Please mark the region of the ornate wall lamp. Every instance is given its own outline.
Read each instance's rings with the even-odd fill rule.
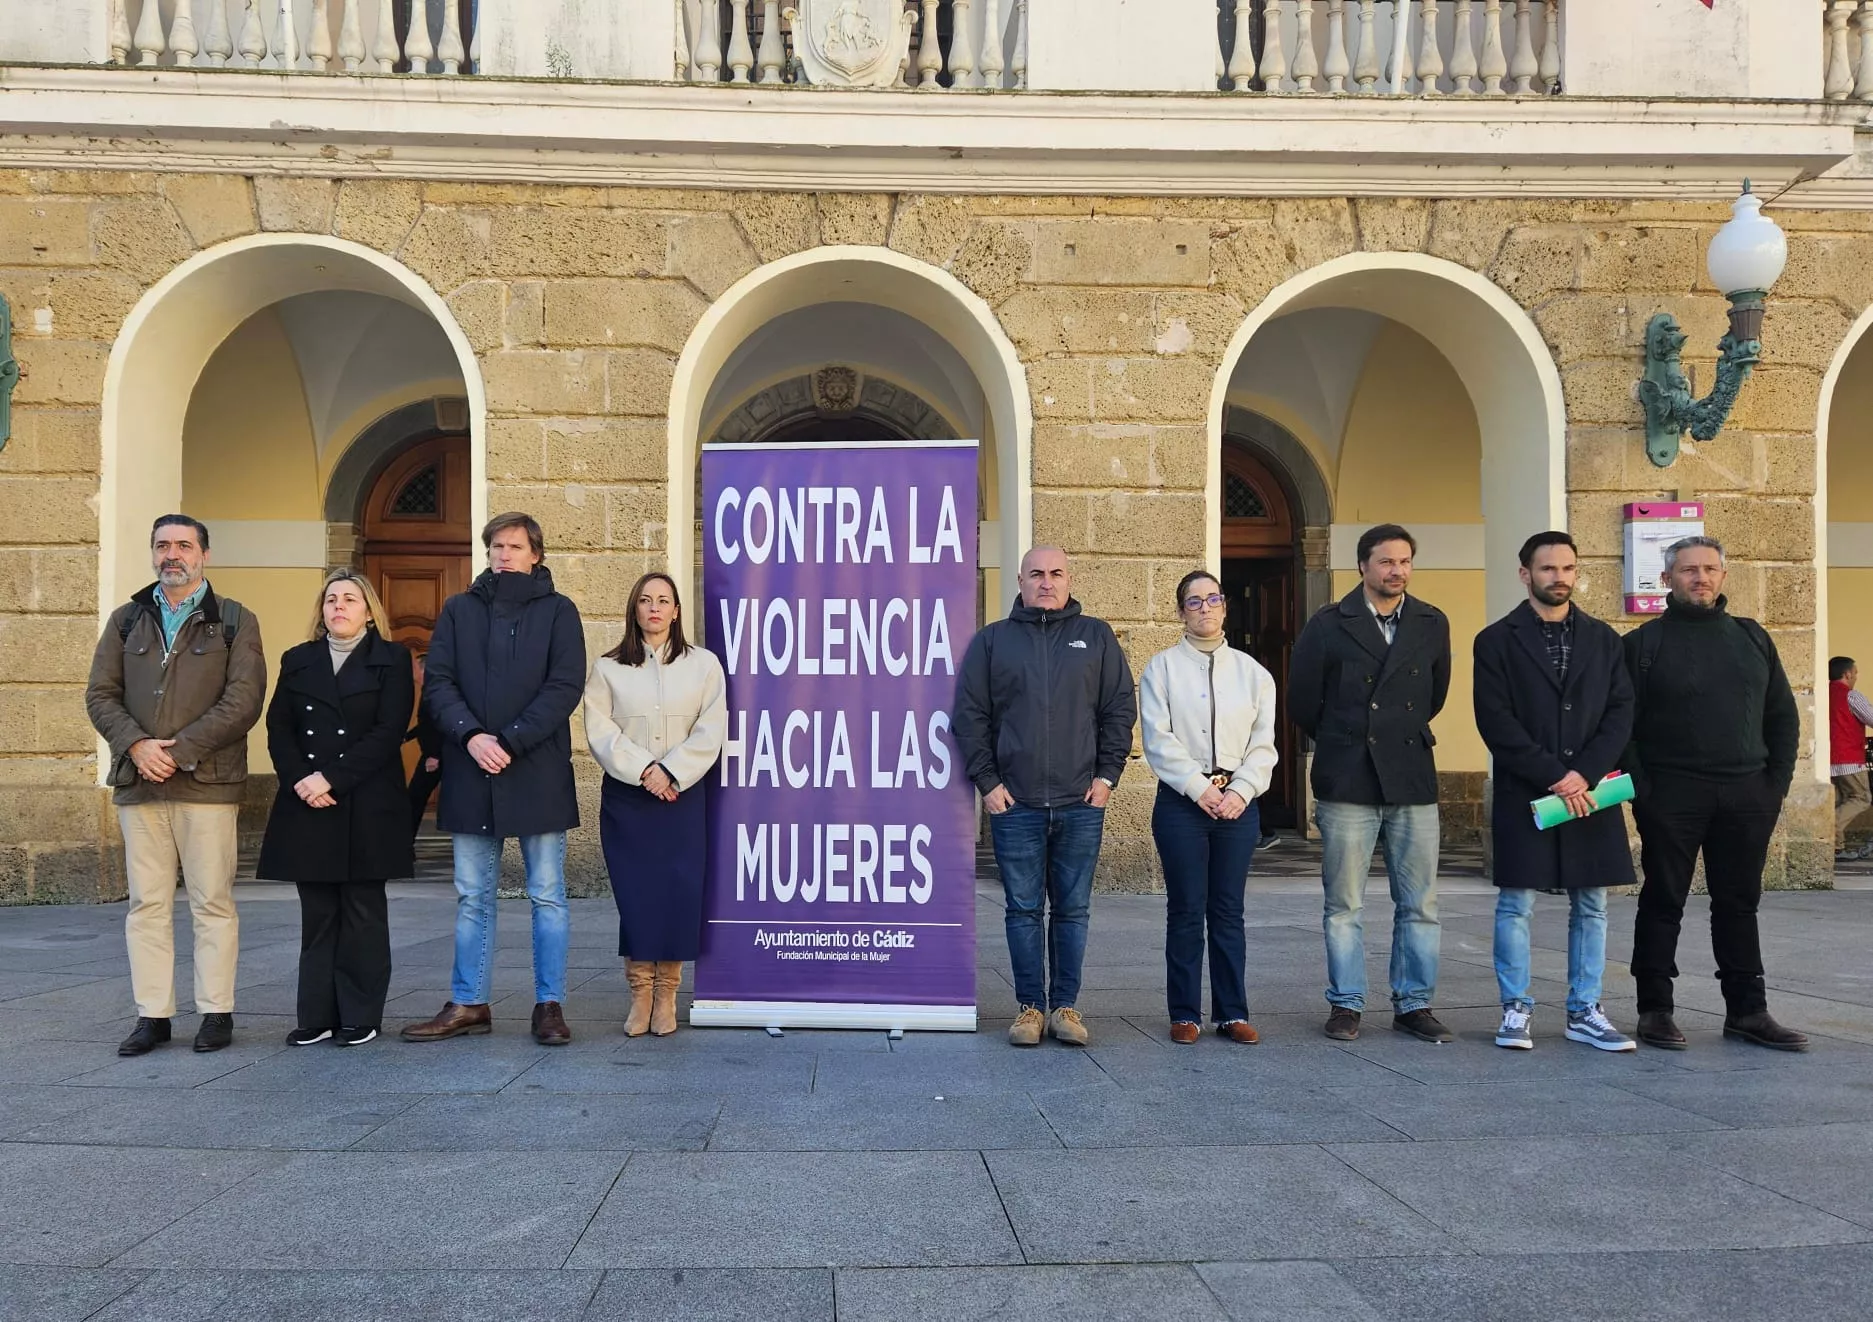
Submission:
[[[1729,331],[1720,341],[1716,383],[1706,398],[1694,400],[1679,360],[1686,337],[1671,314],[1659,313],[1648,323],[1645,340],[1645,375],[1636,388],[1644,409],[1648,458],[1658,467],[1669,467],[1678,457],[1681,436],[1687,429],[1697,441],[1709,441],[1719,433],[1761,354],[1760,337],[1767,295],[1787,263],[1787,240],[1778,226],[1761,213],[1761,203],[1746,180],[1730,219],[1714,237],[1706,259],[1712,283],[1730,299]]]
[[[10,304],[4,295],[0,295],[0,450],[5,447],[11,432],[11,396],[20,376],[20,368],[12,353],[11,342],[12,321]]]

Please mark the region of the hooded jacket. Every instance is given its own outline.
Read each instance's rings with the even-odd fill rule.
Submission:
[[[582,623],[576,605],[555,591],[550,570],[539,564],[528,573],[484,571],[467,590],[448,599],[437,622],[427,655],[423,702],[441,736],[442,781],[437,824],[442,832],[503,838],[564,832],[580,824],[571,758],[570,719],[582,695],[587,668]],[[514,761],[497,775],[485,773],[468,752],[467,742],[479,732],[496,736]]]
[[[1007,618],[990,624],[976,634],[964,658],[958,680],[952,726],[966,773],[984,796],[1001,784],[1023,807],[1046,808],[1080,802],[1096,776],[1116,785],[1131,749],[1136,704],[1130,667],[1109,624],[1084,614],[1078,601],[1070,598],[1060,610],[1042,610],[1016,602]]]

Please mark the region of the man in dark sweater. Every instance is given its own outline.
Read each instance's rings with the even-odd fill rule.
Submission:
[[[1687,1041],[1673,1020],[1675,957],[1683,913],[1700,849],[1710,897],[1712,945],[1726,1008],[1724,1035],[1781,1050],[1804,1050],[1808,1038],[1777,1023],[1768,1012],[1757,915],[1767,848],[1794,773],[1799,735],[1798,709],[1773,642],[1756,621],[1726,613],[1724,550],[1715,539],[1699,536],[1680,540],[1666,551],[1670,592],[1667,613],[1628,634],[1623,643],[1637,698],[1632,745],[1627,749],[1626,770],[1634,777],[1643,871],[1631,966],[1638,990],[1639,1039],[1655,1047],[1682,1051]]]

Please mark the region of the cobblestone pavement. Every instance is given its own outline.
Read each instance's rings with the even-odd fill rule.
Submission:
[[[1723,1041],[1700,899],[1692,906],[1680,987],[1690,1051],[1611,1056],[1562,1040],[1565,902],[1543,897],[1536,916],[1537,1050],[1496,1050],[1489,890],[1468,877],[1447,881],[1440,1008],[1461,1039],[1441,1048],[1403,1038],[1375,1014],[1357,1043],[1324,1039],[1317,888],[1303,878],[1267,877],[1251,887],[1250,974],[1261,1046],[1170,1045],[1163,1011],[1160,898],[1098,896],[1084,999],[1093,1047],[1011,1050],[1001,1034],[1014,1009],[995,890],[981,888],[981,1033],[925,1036],[684,1030],[668,1040],[622,1038],[624,992],[608,902],[575,903],[569,1048],[541,1049],[525,1033],[531,998],[524,904],[504,904],[495,1034],[433,1045],[289,1048],[298,912],[289,888],[244,884],[237,1044],[216,1055],[189,1052],[194,1016],[177,1021],[177,1043],[134,1061],[112,1051],[130,1023],[119,906],[0,911],[0,1319],[459,1320],[690,1319],[1252,1319],[1276,1322],[1853,1319],[1873,1312],[1873,892],[1771,894],[1763,908],[1775,1010],[1817,1038],[1810,1054],[1789,1057]],[[395,886],[393,1021],[428,1015],[446,996],[453,896],[443,887]],[[1369,931],[1373,983],[1382,987],[1387,930],[1378,886]],[[1631,1027],[1630,978],[1609,969],[1608,1012]],[[1632,901],[1614,902],[1612,958],[1628,950]]]

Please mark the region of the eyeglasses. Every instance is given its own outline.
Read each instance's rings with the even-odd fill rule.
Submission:
[[[1206,596],[1191,595],[1183,600],[1183,608],[1190,611],[1196,611],[1205,607],[1216,608],[1221,608],[1226,605],[1227,599],[1223,593],[1213,593]]]

